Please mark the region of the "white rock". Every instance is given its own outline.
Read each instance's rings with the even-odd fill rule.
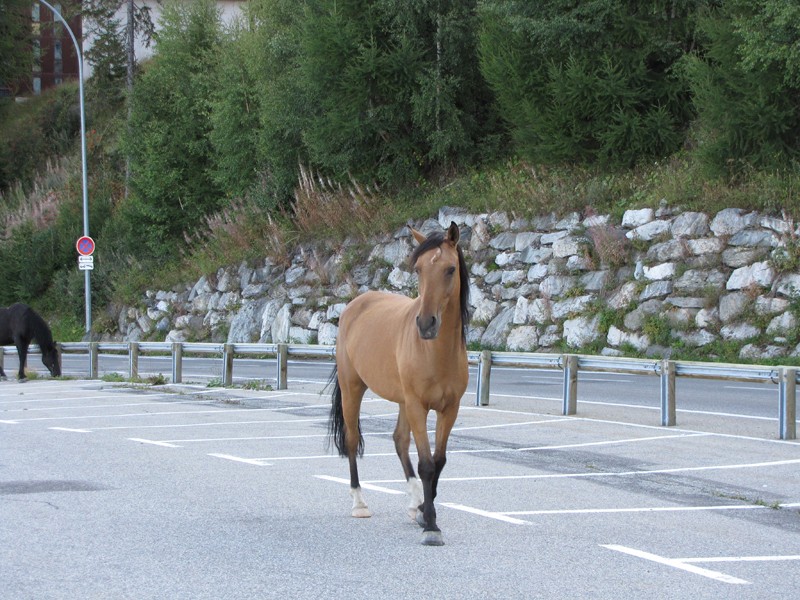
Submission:
[[[622,219],[622,227],[635,228],[650,222],[654,220],[654,210],[650,208],[645,208],[643,209],[634,209],[626,210]]]
[[[508,336],[506,345],[510,351],[532,351],[536,349],[538,344],[538,332],[536,327],[532,326],[523,326],[512,329]]]
[[[745,289],[753,285],[765,287],[771,286],[776,276],[775,271],[768,261],[762,261],[734,270],[727,282],[726,289],[731,290]]]
[[[563,326],[564,338],[567,344],[574,348],[580,348],[591,343],[600,337],[599,322],[599,315],[594,315],[590,317],[583,316],[565,321]]]
[[[676,264],[670,262],[668,263],[664,263],[650,267],[644,266],[644,277],[649,280],[662,280],[674,277],[676,270]]]

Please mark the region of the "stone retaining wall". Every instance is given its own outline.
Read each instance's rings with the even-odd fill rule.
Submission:
[[[619,223],[607,215],[549,215],[531,220],[515,219],[504,213],[471,214],[463,209],[444,207],[436,218],[414,224],[425,233],[457,222],[470,273],[472,316],[468,339],[472,344],[498,349],[542,351],[586,349],[608,355],[634,351],[650,355],[668,355],[672,346],[707,348],[711,354],[720,343],[736,344],[741,359],[800,356],[798,317],[800,306],[800,246],[797,241],[798,230],[793,222],[739,209],[726,209],[714,215],[695,212],[674,213],[670,208],[627,210]],[[286,266],[267,259],[260,265],[223,267],[178,291],[148,291],[140,308],[126,307],[114,314],[118,329],[111,337],[128,340],[335,343],[338,318],[347,301],[370,288],[411,295],[417,285],[407,262],[413,244],[408,226],[365,244],[350,244],[334,251],[322,243],[297,247]]]

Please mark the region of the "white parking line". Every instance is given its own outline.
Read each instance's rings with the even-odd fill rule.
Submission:
[[[794,561],[800,561],[800,555],[788,555],[786,556],[749,556],[727,557],[714,557],[688,558],[673,559],[678,562],[685,563],[709,563],[732,562],[771,562]]]
[[[779,418],[710,411],[682,409],[677,409],[677,413],[702,415],[732,418],[775,422]],[[654,406],[605,401],[601,402],[597,401],[583,400],[579,400],[578,404],[602,406],[630,409],[636,409],[656,412],[661,410],[660,406],[655,405]],[[563,397],[554,397],[523,395],[509,394],[496,394],[492,393],[492,398],[499,398],[544,400],[562,403]],[[486,411],[487,407],[471,407]]]
[[[91,430],[85,429],[68,428],[58,427],[51,427],[47,429],[58,431],[72,432],[79,433],[91,433]]]
[[[729,584],[746,585],[752,583],[748,581],[730,576],[720,572],[706,569],[674,559],[670,559],[646,552],[619,545],[601,545],[601,547],[665,565]]]
[[[467,477],[441,477],[439,481],[456,482],[524,480],[588,478],[627,477],[644,475],[665,474],[719,470],[746,469],[800,464],[800,459],[785,460],[756,463],[749,463],[722,465],[714,465],[695,467],[687,467],[634,471],[594,472],[574,473],[561,473],[518,475],[477,476]],[[369,480],[374,483],[397,483],[401,481],[392,479],[393,480]]]
[[[112,404],[100,405],[55,406],[32,408],[25,408],[5,409],[0,412],[3,414],[17,412],[22,412],[26,413],[46,411],[57,410],[75,410],[90,409],[113,408],[127,407],[146,406],[152,406],[153,402],[140,402],[138,403]],[[170,404],[206,404],[214,401],[207,401],[190,400],[186,401],[171,402]]]
[[[606,440],[594,442],[588,442],[573,444],[542,446],[514,448],[494,448],[462,450],[450,450],[449,453],[456,454],[462,453],[467,454],[523,452],[570,449],[623,444],[677,438],[702,437],[712,435],[703,433],[692,433],[694,434],[672,435],[672,434],[642,438],[632,438],[617,440]]]
[[[376,491],[393,495],[405,495],[406,492],[366,483],[361,482],[360,486],[364,489]],[[316,478],[343,484],[350,485],[350,481],[347,479],[324,475],[315,475]]]
[[[30,398],[14,400],[6,400],[0,401],[0,405],[15,404],[49,402],[83,400],[94,400],[114,398],[120,398],[121,395],[129,395],[133,396],[134,394],[125,393],[94,395],[78,395],[65,397],[63,390],[59,395],[59,398],[40,398],[43,394],[37,391],[36,398]],[[160,394],[157,396],[148,396],[151,397],[164,397],[168,394]],[[135,397],[141,398],[141,394],[136,394]]]
[[[138,438],[127,438],[131,441],[147,444],[159,446],[164,447],[175,448],[179,448],[180,446],[173,444],[169,444],[171,443],[157,441]]]
[[[202,443],[236,441],[247,441],[270,440],[315,438],[325,438],[330,434],[309,434],[289,435],[267,436],[251,436],[207,438],[191,438],[158,440],[171,443]],[[456,427],[451,431],[466,431],[496,428],[520,426],[546,423],[559,422],[570,419],[557,419],[551,419],[503,424],[460,427]],[[363,432],[362,435],[366,437],[372,437],[379,436],[383,437],[392,435],[394,431],[384,431],[382,432]],[[394,416],[395,412],[381,415],[373,415],[376,417]],[[427,433],[431,434],[435,433],[435,429],[429,429]],[[472,451],[462,451],[465,452],[474,452]]]
[[[93,427],[91,431],[103,431],[141,429],[174,429],[179,428],[212,427],[234,425],[273,424],[307,423],[316,422],[325,422],[329,419],[327,417],[319,418],[281,419],[231,421],[192,423],[164,424],[152,425],[136,425]]]
[[[237,462],[258,466],[270,466],[270,464],[262,461],[252,459],[248,459],[225,454],[212,453],[208,455],[210,456],[220,458]]]
[[[750,504],[746,505],[726,505],[692,506],[650,507],[618,508],[584,509],[533,510],[527,511],[504,511],[496,514],[519,516],[577,515],[588,514],[642,513],[669,512],[725,511],[738,510],[774,510],[778,508],[796,508],[797,503],[778,504],[776,507]]]
[[[492,519],[519,525],[531,525],[532,522],[514,518],[507,515],[509,513],[500,513],[482,510],[480,509],[460,504],[447,502],[443,502],[439,505]]]
[[[741,510],[775,510],[775,508],[761,505],[728,505],[684,507],[643,507],[604,509],[572,509],[550,510],[512,511],[490,511],[457,503],[443,502],[439,505],[491,519],[519,525],[532,525],[531,521],[515,518],[521,516],[576,515],[591,514],[675,512],[716,511]],[[394,494],[403,493],[374,483],[402,483],[402,480],[384,480],[373,482],[360,481],[362,488]],[[698,562],[733,561],[737,559],[711,559],[698,558],[694,559],[672,559],[673,561],[685,563]],[[325,475],[315,475],[316,478],[349,485],[349,480],[342,478]],[[800,556],[772,557],[771,560],[799,560]],[[800,503],[787,503],[778,505],[778,508],[797,508]],[[757,556],[741,560],[758,560]]]

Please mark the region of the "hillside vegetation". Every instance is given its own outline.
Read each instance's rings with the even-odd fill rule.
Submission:
[[[703,212],[741,206],[795,218],[800,177],[800,7],[776,0],[658,0],[646,3],[618,0],[517,2],[513,0],[305,0],[252,0],[238,25],[224,29],[213,1],[166,4],[153,59],[141,68],[127,101],[113,56],[98,59],[87,100],[91,234],[97,242],[93,289],[95,307],[118,301],[136,302],[146,286],[166,287],[241,260],[286,256],[292,243],[312,237],[344,242],[434,213],[441,205],[458,205],[471,211],[502,210],[521,216],[570,211],[621,214],[626,208],[668,205]],[[80,164],[75,148],[78,134],[77,86],[68,84],[29,103],[0,103],[0,305],[23,300],[60,319],[58,339],[80,336],[84,279],[76,268],[74,241],[82,234]],[[125,161],[130,160],[131,180],[125,181]]]

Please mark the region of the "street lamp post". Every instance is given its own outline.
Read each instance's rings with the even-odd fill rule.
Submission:
[[[51,10],[55,18],[63,24],[70,36],[75,47],[78,59],[79,83],[80,120],[81,138],[82,182],[83,216],[83,236],[89,237],[88,185],[87,180],[87,155],[83,72],[83,59],[81,49],[76,37],[65,19],[51,4],[44,0],[38,0]],[[90,270],[85,270],[85,330],[87,334],[91,331],[91,299]]]

